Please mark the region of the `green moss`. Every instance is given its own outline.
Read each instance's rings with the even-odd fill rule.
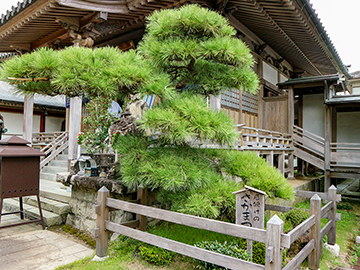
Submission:
[[[62,230],[69,233],[82,240],[86,243],[90,245],[91,246],[96,247],[96,242],[94,238],[90,236],[85,232],[79,230],[69,225],[64,225],[62,228]]]

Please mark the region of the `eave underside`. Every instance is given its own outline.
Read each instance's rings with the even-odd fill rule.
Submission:
[[[0,25],[0,52],[30,51],[38,47],[53,41],[60,37],[64,39],[68,38],[66,30],[56,20],[60,17],[70,17],[78,20],[80,27],[85,26],[98,11],[108,11],[107,22],[117,21],[121,23],[121,27],[108,35],[98,35],[95,44],[104,42],[108,39],[124,34],[143,25],[146,16],[156,10],[176,7],[188,3],[195,3],[212,8],[224,5],[223,13],[232,15],[293,66],[295,71],[305,71],[310,75],[320,75],[333,74],[342,71],[336,62],[311,23],[302,12],[296,1],[276,0],[230,0],[226,3],[221,1],[217,3],[210,1],[184,1],[132,0],[126,2],[122,0],[108,0],[104,1],[96,0],[37,0],[23,10]]]

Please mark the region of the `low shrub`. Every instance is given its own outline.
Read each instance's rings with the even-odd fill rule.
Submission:
[[[241,248],[240,247],[237,243],[233,242],[228,243],[228,242],[221,243],[215,240],[216,241],[204,241],[194,244],[194,246],[204,249],[222,254],[240,259],[249,261],[249,257],[246,250]],[[196,260],[199,264],[196,269],[210,270],[211,269],[226,269],[226,268],[213,264],[203,261]]]
[[[297,226],[310,217],[310,215],[306,210],[300,209],[293,209],[288,212],[283,214],[282,217],[285,222],[289,222],[290,223],[295,227]]]
[[[151,264],[160,265],[170,264],[171,261],[173,257],[174,253],[158,247],[147,245],[148,246],[143,245],[139,247],[139,253],[140,257]]]

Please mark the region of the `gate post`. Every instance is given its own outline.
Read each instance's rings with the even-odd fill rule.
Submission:
[[[96,240],[96,255],[99,257],[103,257],[107,256],[108,250],[108,232],[106,229],[105,225],[105,221],[108,220],[109,213],[109,209],[106,205],[106,198],[109,197],[110,193],[108,189],[104,186],[98,191],[97,202],[97,204],[95,208],[95,211],[97,215],[97,227],[94,232],[94,233]]]
[[[281,242],[281,235],[283,232],[284,223],[276,214],[267,222],[266,235],[266,246],[265,269],[268,270],[280,270],[282,267],[282,252],[280,244]]]
[[[337,202],[337,189],[333,184],[328,190],[328,200],[333,202],[333,207],[331,211],[330,211],[328,215],[328,219],[332,221],[332,226],[328,233],[328,244],[333,245],[337,244],[336,243],[336,222]]]
[[[312,226],[310,234],[311,238],[315,240],[315,243],[313,251],[309,254],[308,260],[309,268],[312,269],[317,270],[319,267],[319,263],[321,252],[321,241],[320,237],[321,223],[321,198],[316,194],[311,198],[310,207],[310,215],[315,215],[315,224]]]

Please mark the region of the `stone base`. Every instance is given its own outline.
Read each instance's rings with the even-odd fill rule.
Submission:
[[[324,245],[325,249],[329,250],[334,256],[338,257],[340,253],[340,248],[338,244],[332,245],[325,243]]]

